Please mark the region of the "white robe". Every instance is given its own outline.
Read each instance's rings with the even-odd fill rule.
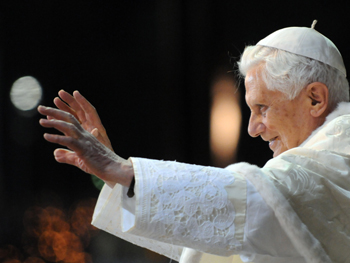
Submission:
[[[234,164],[224,169],[191,165],[181,163],[132,158],[135,174],[135,198],[126,197],[126,188],[117,185],[112,189],[104,185],[95,209],[92,223],[97,227],[131,242],[185,263],[226,262],[239,262],[238,254],[244,262],[274,263],[315,262],[350,262],[350,103],[341,103],[337,109],[327,117],[326,122],[320,127],[300,146],[287,151],[272,159],[262,168],[245,163]]]

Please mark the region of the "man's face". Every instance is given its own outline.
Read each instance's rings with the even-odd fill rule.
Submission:
[[[251,110],[251,114],[248,129],[248,133],[253,137],[261,136],[262,139],[269,142],[270,149],[274,152],[273,157],[275,157],[287,150],[299,146],[305,140],[317,126],[309,111],[309,103],[310,101],[306,95],[305,89],[301,91],[299,95],[294,100],[288,100],[282,92],[268,90],[264,81],[260,73],[260,67],[258,66],[249,71],[245,79],[246,94],[245,98],[248,105]]]

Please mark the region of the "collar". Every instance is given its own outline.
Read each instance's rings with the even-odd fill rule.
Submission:
[[[313,137],[329,123],[335,119],[341,116],[350,114],[350,102],[340,102],[337,106],[337,108],[327,116],[325,122],[319,127],[311,133],[311,135],[298,147],[302,147],[303,146]]]

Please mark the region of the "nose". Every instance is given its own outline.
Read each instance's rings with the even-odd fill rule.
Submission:
[[[249,120],[248,131],[248,132],[251,137],[256,137],[260,135],[265,129],[265,125],[261,122],[261,120],[258,116],[253,113],[252,112]]]

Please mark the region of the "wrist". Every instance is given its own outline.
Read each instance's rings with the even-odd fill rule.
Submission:
[[[124,176],[124,181],[119,183],[127,187],[130,187],[134,179],[134,172],[133,165],[131,159],[126,159],[128,160],[124,160],[121,165],[121,171],[122,169]]]

